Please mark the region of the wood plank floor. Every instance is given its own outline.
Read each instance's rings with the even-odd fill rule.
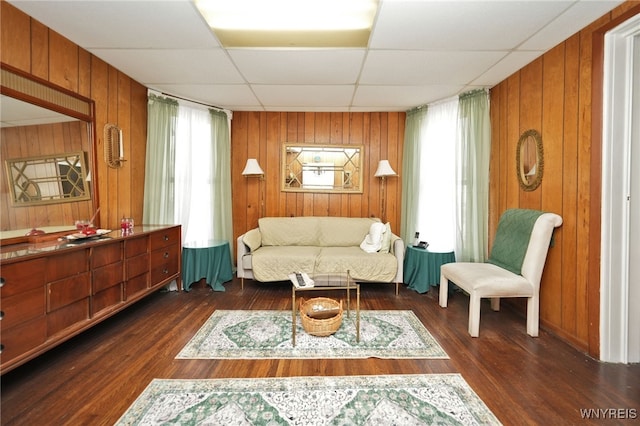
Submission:
[[[205,378],[399,374],[460,373],[504,425],[544,424],[548,425],[583,424],[580,409],[617,409],[616,416],[637,416],[640,409],[640,365],[621,365],[601,363],[579,352],[542,330],[539,338],[531,338],[525,333],[525,319],[507,309],[493,313],[487,304],[483,305],[479,338],[473,339],[467,333],[468,298],[461,293],[451,297],[448,309],[438,307],[436,290],[422,296],[403,287],[397,297],[392,286],[372,284],[362,286],[362,309],[412,309],[451,357],[447,360],[385,360],[381,359],[347,360],[338,359],[304,360],[176,360],[175,356],[216,309],[290,309],[290,292],[289,284],[262,284],[247,280],[242,292],[238,280],[226,284],[224,293],[212,292],[201,283],[194,284],[190,293],[158,292],[115,316],[30,362],[2,376],[1,425],[108,425],[116,422],[153,378]],[[617,419],[601,421],[597,424],[629,424],[634,421]]]

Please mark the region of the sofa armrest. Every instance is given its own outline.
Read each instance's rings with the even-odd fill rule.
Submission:
[[[404,254],[405,250],[405,246],[403,240],[399,237],[393,234],[392,239],[390,252],[396,257],[397,263],[397,272],[395,277],[394,282],[399,283],[403,283]]]

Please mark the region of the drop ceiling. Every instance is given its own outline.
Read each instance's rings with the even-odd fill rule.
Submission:
[[[236,111],[402,111],[448,98],[473,89],[490,88],[623,2],[615,0],[541,1],[461,1],[381,0],[368,47],[362,48],[223,48],[192,2],[188,0],[101,1],[97,0],[58,1],[8,0],[13,5],[152,90]]]

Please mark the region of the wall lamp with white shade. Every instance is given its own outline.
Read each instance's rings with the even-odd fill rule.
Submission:
[[[264,199],[264,191],[263,182],[265,173],[258,163],[257,159],[253,158],[248,158],[245,167],[242,173],[246,178],[252,177],[256,177],[260,179],[259,183],[260,197],[260,217],[263,217],[265,212]]]
[[[386,205],[385,201],[386,193],[386,185],[385,187],[386,178],[390,176],[397,176],[397,174],[392,168],[388,160],[380,160],[376,171],[374,176],[381,178],[380,194],[381,204],[381,219],[384,224],[386,221]]]

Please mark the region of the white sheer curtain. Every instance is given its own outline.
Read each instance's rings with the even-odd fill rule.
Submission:
[[[458,97],[435,104],[430,104],[424,121],[421,138],[420,165],[418,172],[420,176],[419,197],[419,203],[417,215],[417,230],[420,234],[420,240],[429,242],[429,250],[437,252],[455,251],[456,241],[455,207],[456,197],[455,173],[456,155],[456,139],[458,104]]]
[[[213,229],[212,212],[210,207],[213,203],[212,196],[212,177],[213,169],[211,165],[212,152],[211,135],[211,117],[209,111],[205,109],[191,107],[181,104],[178,110],[178,120],[176,132],[175,173],[175,218],[176,222],[182,224],[182,231],[183,243],[192,241],[213,239]]]

